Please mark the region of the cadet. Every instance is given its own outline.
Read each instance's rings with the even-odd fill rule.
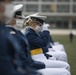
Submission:
[[[70,41],[72,43],[74,38],[74,34],[72,30],[69,35]]]
[[[41,26],[43,25],[44,21],[43,19],[47,17],[43,16],[35,15],[33,16],[31,15],[28,20],[28,25],[27,23],[28,27],[29,28],[26,28],[25,32],[25,36],[26,36],[30,45],[30,49],[32,49],[30,51],[33,59],[39,61],[44,62],[47,68],[65,68],[69,70],[70,70],[70,68],[69,64],[65,63],[67,62],[57,61],[51,60],[47,60],[43,53],[43,52],[42,48],[47,46],[47,45],[49,42],[49,37],[47,37],[51,34],[50,33],[47,29],[48,28],[44,27],[42,28],[43,32],[43,36],[40,36],[38,33],[40,29],[41,31]]]
[[[59,50],[59,48],[55,49],[53,49],[51,44],[51,48],[49,48],[49,46],[46,47],[43,47],[43,52],[47,58],[51,59],[51,60],[55,60],[56,59],[56,60],[64,61],[67,62],[67,54],[64,51],[58,51]],[[48,45],[50,45],[51,42],[54,44],[52,40],[51,36],[49,37],[50,40],[49,40],[49,44]],[[42,33],[40,29],[38,33],[41,35],[42,35]],[[36,16],[38,13],[31,15],[30,16]],[[45,26],[47,28],[48,31],[48,24],[45,24]],[[25,17],[25,19],[28,19],[29,18],[29,16]],[[57,46],[59,46],[58,44]],[[54,56],[53,58],[52,56]],[[48,51],[49,51],[49,52]],[[48,52],[48,53],[47,53]],[[51,56],[52,55],[52,56]]]
[[[6,26],[5,21],[5,17],[6,17],[5,13],[5,9],[7,12],[8,7],[6,10],[3,4],[6,3],[2,0],[3,1],[0,0],[0,50],[1,48],[0,53],[0,75],[24,75],[28,75],[29,72],[29,75],[31,75],[32,73],[36,75],[36,72],[34,71],[32,71],[29,69],[28,72],[29,70],[28,74],[26,70],[26,74],[23,73],[23,70],[22,72],[17,70],[17,68],[21,67],[19,65],[18,66],[16,62],[13,61],[18,58],[14,56],[16,55],[14,54],[19,54],[19,51],[18,50],[20,49],[19,45],[15,39],[14,39],[12,35],[9,34],[9,29],[4,26]],[[31,71],[31,74],[30,73]]]
[[[3,0],[0,0],[0,75],[24,75],[16,70],[15,68],[15,64],[13,62],[12,58],[10,54],[12,54],[10,52],[11,49],[10,49],[9,45],[13,44],[11,42],[12,42],[12,40],[17,44],[16,41],[14,41],[14,39],[12,38],[12,36],[10,36],[10,34],[8,33],[8,29],[5,27],[6,24],[5,24],[5,16],[4,13],[5,13],[5,7],[3,3],[5,2]],[[12,40],[11,39],[9,39],[9,37],[12,38]]]

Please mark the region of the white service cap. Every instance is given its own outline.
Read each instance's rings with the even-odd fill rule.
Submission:
[[[19,5],[15,5],[13,11],[14,9],[14,13],[15,12],[23,8],[23,4],[17,4]]]
[[[37,18],[44,20],[48,17],[44,16],[42,16],[38,13],[36,13],[25,17],[25,19],[30,18],[32,17]]]

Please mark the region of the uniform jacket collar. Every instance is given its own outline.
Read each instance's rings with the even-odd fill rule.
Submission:
[[[29,32],[37,34],[40,38],[41,37],[39,33],[40,32],[37,32],[31,28],[29,26],[25,31],[25,33],[28,33]]]

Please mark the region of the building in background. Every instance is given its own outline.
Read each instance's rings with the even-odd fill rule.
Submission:
[[[58,28],[63,29],[73,29],[71,28],[76,29],[76,0],[15,0],[14,4],[15,2],[16,4],[19,3],[23,3],[23,5],[24,3],[23,14],[28,15],[33,13],[37,13],[37,12],[43,15],[49,16],[48,17],[47,22],[49,22],[49,23],[53,29],[54,28],[60,29]]]

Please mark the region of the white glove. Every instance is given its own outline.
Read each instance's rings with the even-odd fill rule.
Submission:
[[[42,27],[42,31],[46,30],[49,31],[48,26],[49,28],[49,24],[45,24],[45,22]]]

